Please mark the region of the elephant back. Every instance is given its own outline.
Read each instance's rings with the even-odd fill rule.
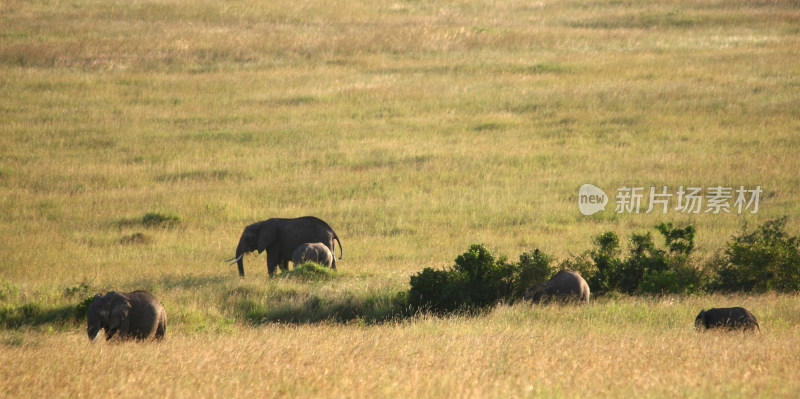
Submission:
[[[155,337],[162,338],[166,329],[166,313],[161,303],[149,292],[142,290],[138,290],[125,294],[130,301],[131,307],[130,315],[131,321],[129,334],[136,339],[142,339]]]
[[[590,298],[590,291],[588,285],[579,273],[569,269],[561,270],[544,283],[539,285],[530,287],[526,293],[525,298],[531,300],[536,303],[554,300],[565,302],[576,301],[588,303]]]

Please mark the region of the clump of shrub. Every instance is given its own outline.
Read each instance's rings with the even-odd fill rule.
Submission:
[[[126,218],[122,219],[117,222],[117,227],[121,229],[134,227],[140,225],[150,228],[154,228],[158,227],[165,228],[170,228],[178,226],[181,222],[181,218],[177,213],[171,212],[161,213],[163,212],[155,212],[151,211],[146,213],[142,217],[132,218]]]
[[[741,232],[733,237],[727,244],[723,254],[718,256],[711,264],[711,269],[717,274],[711,286],[715,290],[726,292],[741,291],[765,292],[772,290],[787,292],[800,291],[800,238],[788,234],[785,230],[787,218],[769,220],[751,232],[744,226]]]
[[[180,216],[172,212],[168,213],[152,212],[147,212],[142,218],[141,222],[144,226],[151,227],[165,227],[165,228],[177,226],[181,221]]]
[[[94,299],[94,294],[92,294],[84,297],[82,301],[76,305],[74,313],[74,317],[76,321],[81,321],[86,319],[88,312],[89,307]]]
[[[694,248],[695,228],[691,225],[679,229],[672,222],[658,224],[654,227],[664,237],[666,250],[658,248],[655,244],[651,233],[633,234],[630,239],[630,247],[627,259],[620,258],[621,250],[618,236],[612,232],[606,232],[597,236],[592,242],[598,247],[589,251],[571,266],[583,275],[593,292],[601,293],[612,291],[630,294],[696,293],[703,290],[706,284],[705,273],[694,266],[691,260],[691,253]],[[586,259],[590,260],[593,265],[586,265]]]
[[[575,257],[564,260],[554,267],[552,258],[538,250],[523,253],[517,262],[510,262],[504,257],[495,257],[482,245],[473,244],[468,251],[457,257],[453,266],[445,269],[426,268],[410,278],[410,290],[399,293],[395,300],[400,306],[412,312],[421,310],[439,313],[482,309],[502,301],[511,303],[522,299],[527,288],[544,282],[558,270],[568,268],[577,271],[587,282],[594,295],[612,292],[634,295],[643,294],[689,294],[702,292],[706,290],[762,292],[772,290],[787,292],[800,290],[800,238],[785,233],[786,218],[769,221],[750,233],[746,228],[728,243],[724,252],[714,262],[702,268],[692,259],[696,231],[693,225],[678,227],[670,222],[654,226],[664,240],[664,247],[657,246],[650,231],[630,236],[627,256],[623,257],[619,236],[613,232],[604,232],[593,239],[594,248]]]
[[[521,254],[519,262],[511,263],[504,257],[496,257],[482,245],[473,244],[469,250],[455,259],[455,263],[451,268],[437,270],[428,268],[410,278],[411,287],[407,295],[400,296],[411,311],[424,310],[438,313],[476,310],[490,306],[502,301],[511,302],[521,299],[528,287],[545,281],[552,273],[551,258],[537,250]]]

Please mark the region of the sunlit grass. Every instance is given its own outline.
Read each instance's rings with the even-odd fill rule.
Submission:
[[[743,397],[755,396],[790,397],[798,390],[797,380],[785,377],[798,366],[796,356],[785,347],[798,344],[797,329],[789,326],[764,328],[760,334],[712,332],[700,333],[693,331],[693,313],[708,302],[736,302],[754,310],[764,327],[797,322],[797,301],[792,296],[712,297],[649,300],[627,299],[596,302],[588,306],[510,307],[503,305],[486,315],[442,318],[420,317],[406,322],[363,326],[356,324],[266,324],[254,329],[233,325],[222,333],[176,331],[160,344],[124,344],[90,343],[82,331],[63,333],[33,333],[3,332],[0,354],[26,364],[25,369],[0,368],[6,394],[19,397],[46,391],[55,384],[67,395],[95,395],[110,391],[121,397],[137,397],[151,393],[178,397],[223,395],[236,397],[255,394],[270,396],[335,397],[379,394],[391,397],[412,395],[435,396],[524,397],[534,395],[569,397],[632,395],[636,396]],[[96,371],[103,370],[104,378],[96,378]]]

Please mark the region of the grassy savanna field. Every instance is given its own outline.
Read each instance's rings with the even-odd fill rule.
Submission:
[[[598,233],[614,230],[623,239],[666,221],[697,226],[697,263],[713,256],[742,227],[785,215],[790,232],[800,233],[800,8],[797,1],[503,1],[275,2],[239,1],[10,1],[0,2],[0,311],[0,395],[11,397],[157,396],[170,397],[331,397],[631,397],[797,397],[800,359],[792,349],[800,345],[800,302],[796,294],[739,296],[604,297],[586,307],[502,305],[479,315],[395,317],[391,301],[423,267],[447,267],[474,242],[512,259],[536,247],[560,260],[584,252]],[[246,256],[244,279],[222,261],[232,256],[243,227],[261,219],[315,215],[329,222],[341,238],[345,254],[335,275],[321,279],[267,278],[264,254]],[[158,343],[89,343],[84,322],[71,319],[77,305],[90,293],[144,288],[153,292],[165,306],[170,321],[166,341]],[[758,213],[685,214],[678,211],[615,214],[614,194],[622,187],[669,187],[674,194],[679,186],[763,188]],[[701,307],[746,306],[760,319],[761,334],[695,333],[691,325]],[[599,186],[611,197],[605,211],[586,217],[578,211],[577,192],[584,182]],[[165,216],[173,223],[146,224],[148,214]]]

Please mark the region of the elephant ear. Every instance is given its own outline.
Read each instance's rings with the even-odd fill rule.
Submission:
[[[259,230],[256,242],[256,248],[259,254],[264,251],[278,239],[278,233],[276,228],[270,225],[263,225]]]
[[[109,317],[109,329],[114,331],[118,330],[122,330],[123,332],[127,332],[127,327],[129,324],[129,316],[131,308],[130,301],[126,298],[121,296],[112,303],[111,310]]]
[[[700,322],[701,323],[699,324],[705,328],[709,328],[708,319],[707,313],[705,309],[703,309],[698,316]]]

